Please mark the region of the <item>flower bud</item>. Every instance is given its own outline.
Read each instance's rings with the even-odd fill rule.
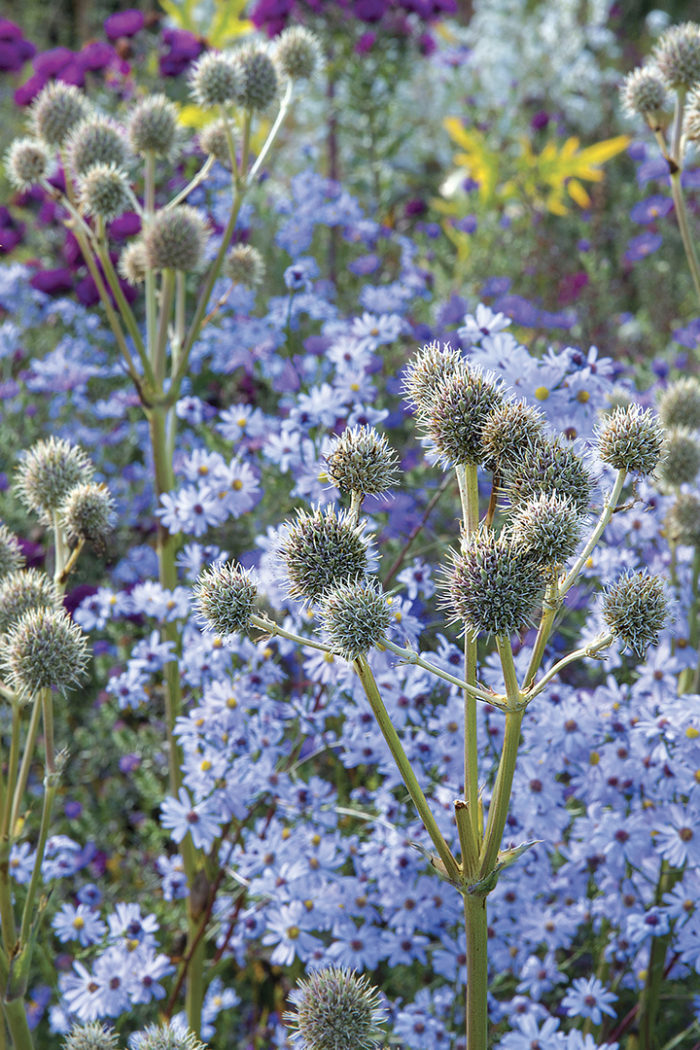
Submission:
[[[80,181],[80,204],[86,214],[95,216],[108,222],[125,212],[131,206],[131,197],[129,191],[129,183],[124,172],[112,164],[98,164],[89,168],[86,174]]]
[[[683,426],[693,430],[700,429],[700,381],[694,377],[685,377],[670,384],[659,398],[658,409],[659,416],[663,424],[668,427]]]
[[[317,36],[302,26],[293,26],[284,29],[277,39],[275,50],[275,59],[284,75],[294,80],[310,79],[317,73],[322,64],[322,52],[320,42]]]
[[[445,463],[449,465],[481,464],[486,454],[482,439],[482,432],[486,419],[502,399],[502,392],[492,373],[484,373],[465,364],[451,374],[446,376],[436,384],[431,406],[424,419],[424,425]]]
[[[203,152],[213,156],[223,167],[231,169],[231,160],[227,133],[226,129],[227,123],[223,117],[206,125],[199,134],[199,145]]]
[[[27,138],[21,138],[13,141],[5,157],[5,165],[9,179],[13,186],[21,191],[27,190],[41,181],[48,174],[49,157],[45,146],[38,140]]]
[[[660,478],[666,485],[675,486],[693,482],[700,470],[700,443],[695,433],[686,427],[673,427],[666,430],[659,472]]]
[[[137,104],[130,116],[127,129],[130,146],[134,153],[144,156],[150,153],[160,157],[167,157],[173,150],[176,142],[178,123],[178,109],[163,93],[147,97]]]
[[[403,377],[403,388],[406,400],[414,407],[419,423],[431,412],[436,391],[443,379],[463,369],[465,362],[460,350],[451,348],[450,344],[441,345],[438,341],[424,345],[408,364]]]
[[[91,1022],[86,1024],[73,1026],[70,1032],[65,1038],[62,1045],[63,1050],[118,1050],[117,1036],[115,1031],[104,1027],[100,1022]]]
[[[632,116],[641,115],[649,126],[654,130],[660,130],[667,126],[671,118],[670,97],[665,83],[658,70],[653,67],[646,66],[635,69],[625,78],[621,90],[622,103],[627,113]]]
[[[111,165],[119,169],[126,168],[128,161],[128,153],[123,132],[113,121],[97,116],[82,121],[71,134],[69,142],[69,156],[72,167],[77,175],[84,175],[94,165]]]
[[[285,1013],[283,1019],[292,1029],[306,1050],[370,1050],[384,1042],[384,1036],[378,1027],[386,1020],[378,992],[364,975],[358,977],[354,971],[332,967],[312,972],[309,977],[301,981],[289,997],[295,1009]]]
[[[542,493],[533,499],[518,505],[507,526],[508,534],[511,544],[542,567],[562,565],[575,551],[580,539],[583,526],[583,519],[569,498],[555,492],[547,494]]]
[[[202,267],[208,234],[206,221],[196,209],[185,205],[181,205],[171,209],[164,209],[156,213],[144,231],[143,239],[147,264],[150,269],[159,270],[171,269],[189,272],[196,271]]]
[[[280,549],[280,556],[286,568],[289,581],[290,597],[313,601],[321,597],[332,588],[363,576],[368,567],[368,555],[367,544],[363,536],[363,528],[348,519],[347,515],[336,513],[332,506],[324,510],[317,508],[311,514],[299,509],[297,521],[288,524],[288,533]]]
[[[50,147],[61,148],[75,127],[88,116],[90,106],[84,95],[75,87],[59,81],[52,81],[43,88],[33,103],[31,113],[32,123],[37,135]]]
[[[510,635],[519,631],[529,623],[531,612],[543,592],[544,578],[541,568],[503,534],[497,536],[491,529],[480,529],[465,541],[460,552],[453,552],[451,569],[447,572],[447,590],[445,604],[454,614],[454,619],[464,622],[464,634],[474,637],[483,634]]]
[[[25,560],[19,543],[17,539],[14,535],[4,524],[0,524],[0,581],[4,580],[7,576],[21,569]]]
[[[252,289],[263,282],[265,274],[265,263],[259,251],[251,245],[243,244],[237,244],[231,248],[224,259],[223,270],[224,275],[235,284]]]
[[[596,435],[599,453],[602,460],[617,469],[647,475],[652,473],[659,462],[663,445],[664,431],[657,417],[652,414],[650,410],[644,410],[638,405],[633,403],[623,408],[618,408],[603,418],[596,428]]]
[[[390,609],[380,584],[373,578],[361,577],[356,580],[341,584],[326,592],[321,600],[320,615],[328,643],[334,651],[350,662],[365,654],[384,638],[391,622]]]
[[[68,618],[61,609],[35,608],[23,614],[1,639],[0,661],[10,686],[15,692],[25,696],[34,696],[40,689],[54,687],[62,692],[75,687],[84,679],[88,652],[86,638],[80,628]]]
[[[642,657],[648,645],[657,643],[659,634],[666,622],[668,606],[662,579],[644,572],[629,572],[622,575],[605,593],[603,599],[603,617],[610,630],[622,643],[624,647],[629,647],[635,655]]]
[[[213,565],[203,571],[193,589],[196,606],[208,629],[224,637],[236,633],[244,633],[249,629],[251,616],[254,611],[257,594],[257,588],[246,571],[238,565],[231,563]]]
[[[674,89],[688,90],[700,79],[700,26],[690,21],[683,24],[672,26],[663,33],[653,53],[653,57],[660,72],[668,86]]]
[[[27,612],[32,609],[39,608],[60,610],[62,606],[61,597],[54,583],[45,573],[33,568],[11,573],[0,582],[0,634],[6,631]]]
[[[51,523],[53,513],[58,510],[71,489],[91,478],[94,470],[93,466],[83,449],[64,440],[52,437],[45,441],[40,441],[27,452],[18,467],[16,489],[20,498],[27,508],[39,514],[41,521],[45,524]]]
[[[255,43],[238,48],[233,54],[232,59],[236,70],[237,82],[236,100],[239,105],[252,112],[262,112],[268,108],[277,96],[279,88],[278,74],[274,62],[265,48]]]
[[[681,492],[667,514],[665,525],[667,535],[670,542],[700,548],[700,498],[693,493]]]
[[[139,239],[128,244],[120,255],[118,267],[120,275],[130,284],[135,286],[144,282],[148,267],[145,246],[143,240]]]
[[[115,511],[114,502],[105,484],[85,483],[72,488],[59,510],[59,518],[61,525],[72,541],[83,540],[101,549],[107,536],[113,530],[115,519]]]
[[[593,489],[593,482],[591,476],[580,457],[570,447],[561,445],[559,440],[539,439],[522,448],[518,459],[505,471],[505,493],[514,508],[542,493],[548,494],[555,493],[569,498],[578,513],[585,514],[589,505]]]
[[[190,76],[190,91],[197,105],[205,109],[220,106],[227,106],[237,101],[239,86],[239,71],[230,54],[223,54],[210,51],[203,54],[193,67]]]
[[[481,439],[484,452],[484,465],[491,471],[498,470],[502,472],[516,463],[524,447],[531,445],[543,436],[545,427],[545,418],[539,410],[528,405],[524,399],[517,401],[509,399],[502,401],[491,410],[484,423],[481,434]]]
[[[141,1032],[131,1038],[130,1046],[135,1050],[206,1050],[206,1046],[189,1030],[183,1031],[175,1028],[169,1023],[157,1026],[149,1026]]]
[[[326,461],[329,480],[345,494],[356,492],[366,495],[379,495],[395,485],[397,480],[397,453],[389,446],[385,436],[381,436],[370,426],[354,426],[346,429],[340,437],[336,438],[334,445]]]

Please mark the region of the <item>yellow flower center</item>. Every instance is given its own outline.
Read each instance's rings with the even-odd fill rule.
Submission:
[[[545,401],[549,397],[550,391],[546,386],[540,386],[534,390],[534,394],[535,398],[541,401]]]

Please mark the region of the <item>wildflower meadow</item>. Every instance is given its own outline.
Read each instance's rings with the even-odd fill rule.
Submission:
[[[32,1],[0,20],[0,1050],[700,1050],[700,23],[695,5],[526,0],[154,0],[134,9],[96,0],[67,15]]]

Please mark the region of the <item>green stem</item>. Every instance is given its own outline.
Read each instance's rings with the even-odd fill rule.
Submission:
[[[33,1050],[34,1045],[31,1031],[28,1024],[25,1006],[22,999],[15,999],[3,1002],[3,1014],[9,1030],[13,1050]]]
[[[466,1023],[467,1050],[487,1050],[488,1024],[488,1008],[487,1004],[488,972],[487,964],[488,936],[486,897],[465,893],[464,898],[464,908],[467,954]]]
[[[30,766],[33,759],[41,712],[41,704],[39,696],[34,698],[32,712],[27,733],[19,775],[14,790],[9,824],[10,834],[13,834],[18,821],[20,808],[28,779]]]
[[[4,951],[9,955],[14,950],[16,939],[16,931],[9,872],[10,854],[10,839],[8,834],[4,834],[0,840],[0,931]],[[3,814],[3,823],[5,823],[6,813],[10,806],[9,783],[6,785],[0,766],[0,809]]]
[[[543,691],[547,684],[567,666],[580,659],[588,657],[595,657],[604,649],[609,647],[614,639],[612,633],[599,636],[586,646],[569,653],[550,668],[535,685],[531,686],[524,694],[524,700],[528,703]]]
[[[167,268],[163,273],[158,325],[154,344],[149,349],[156,386],[158,391],[162,391],[166,373],[166,356],[168,344],[169,325],[173,306],[175,286],[175,271]]]
[[[688,645],[691,652],[698,652],[700,637],[700,547],[695,546],[692,570],[692,591],[693,599],[689,612]],[[684,668],[679,677],[678,692],[680,696],[695,688],[700,671],[700,662],[695,668]]]
[[[413,650],[399,646],[385,638],[381,643],[382,647],[394,653],[401,658],[403,662],[418,666],[463,690],[468,691],[472,696],[501,709],[506,710],[507,704],[504,697],[494,693],[490,693],[484,689],[458,678],[422,657]]]
[[[614,483],[613,488],[605,502],[598,520],[587,542],[572,568],[561,583],[559,589],[559,598],[563,599],[576,580],[585,563],[595,547],[612,517],[620,498],[626,477],[626,470],[619,470]]]
[[[671,170],[670,176],[672,197],[680,232],[696,294],[700,301],[700,266],[693,236],[691,232],[685,200],[681,182],[681,170],[677,168]]]
[[[672,938],[672,931],[663,936],[652,939],[645,983],[639,1002],[638,1026],[639,1050],[654,1050],[658,1045],[658,1034],[657,1029],[661,991],[663,985],[666,955]],[[662,903],[664,895],[670,891],[682,875],[682,871],[670,868],[667,862],[663,860],[655,895],[655,901],[657,905]]]
[[[477,713],[476,700],[470,688],[465,688],[463,705],[464,711],[464,792],[475,837],[478,843],[480,837],[479,818],[478,755]],[[463,539],[467,540],[477,531],[479,524],[479,507],[478,474],[476,464],[468,463],[456,466],[462,509]],[[464,642],[465,678],[468,687],[476,686],[477,670],[477,646],[476,637],[465,631]]]
[[[17,769],[19,758],[19,754],[21,723],[21,714],[20,705],[15,697],[12,706],[12,717],[10,751],[8,760],[7,781],[8,786],[17,784]],[[12,840],[11,811],[11,804],[9,792],[6,796],[3,789],[2,819],[0,830],[0,836],[4,839]]]
[[[369,702],[373,713],[411,798],[436,849],[447,875],[452,881],[461,882],[461,871],[446,842],[434,818],[396,731],[386,710],[370,667],[365,657],[360,655],[354,662],[354,666]]]

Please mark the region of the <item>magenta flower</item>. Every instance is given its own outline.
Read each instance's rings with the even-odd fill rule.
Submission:
[[[110,16],[105,20],[104,25],[105,33],[109,40],[114,40],[124,37],[133,37],[145,26],[145,17],[143,12],[135,9],[129,9],[124,11],[118,12]]]

